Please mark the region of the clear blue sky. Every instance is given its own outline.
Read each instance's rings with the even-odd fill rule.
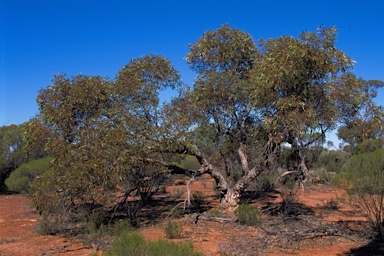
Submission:
[[[384,80],[384,0],[358,0],[290,1],[277,0],[263,1],[252,0],[220,1],[199,0],[191,1],[159,1],[75,0],[0,0],[0,125],[21,124],[37,114],[38,110],[35,99],[39,90],[50,85],[51,79],[55,74],[62,73],[72,76],[77,74],[109,76],[112,80],[120,68],[127,64],[130,59],[139,57],[149,53],[160,54],[171,60],[175,67],[181,74],[185,82],[192,84],[195,75],[189,70],[184,58],[188,51],[188,45],[192,43],[206,31],[214,29],[225,23],[249,33],[257,41],[262,38],[274,38],[284,35],[298,36],[300,32],[307,30],[314,31],[319,25],[336,26],[339,30],[337,47],[357,61],[355,72],[360,78]],[[384,102],[384,91],[379,96],[379,103]]]

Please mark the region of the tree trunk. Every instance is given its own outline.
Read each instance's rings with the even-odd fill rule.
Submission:
[[[221,205],[222,207],[230,210],[234,210],[238,205],[240,201],[240,192],[232,188],[226,190],[224,194],[221,199]]]

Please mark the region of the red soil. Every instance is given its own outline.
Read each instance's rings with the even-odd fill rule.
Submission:
[[[40,235],[37,231],[37,224],[40,218],[38,214],[34,211],[30,199],[20,195],[5,195],[0,197],[0,256],[23,255],[90,255],[96,251],[82,244],[80,239],[75,241],[58,236]],[[260,240],[264,231],[257,227],[249,227],[230,222],[202,219],[195,225],[196,213],[173,220],[183,226],[182,237],[173,241],[178,242],[192,242],[197,250],[202,252],[206,255],[223,255],[223,251],[234,242],[247,239],[251,242]],[[323,207],[330,200],[342,196],[343,191],[329,186],[319,184],[311,186],[304,191],[298,191],[296,196],[297,202],[312,209],[311,217],[321,221],[325,224],[337,223],[341,221],[365,221],[361,213],[346,204],[340,203],[338,210],[329,211]],[[371,241],[367,239],[355,236],[346,237],[319,237],[302,242],[299,246],[282,250],[277,244],[267,250],[262,255],[359,255],[350,253],[352,248],[362,248]],[[202,191],[208,196],[205,202],[209,204],[211,209],[219,211],[217,199],[213,191],[212,180],[205,180],[196,182],[190,186],[191,191]],[[148,239],[154,240],[165,237],[163,229],[168,219],[153,225],[141,228],[140,232]],[[222,212],[223,217],[233,217],[233,213]],[[233,255],[255,255],[245,251]],[[174,193],[172,187],[167,189],[168,197]],[[266,202],[256,200],[255,204],[262,205]],[[379,250],[377,255],[384,254],[384,250]],[[186,186],[179,185],[178,189]],[[281,200],[276,196],[275,201]],[[263,218],[272,218],[265,215]],[[367,251],[366,255],[371,254]]]

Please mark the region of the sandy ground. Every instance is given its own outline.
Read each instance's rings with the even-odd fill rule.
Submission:
[[[222,221],[218,219],[209,219],[201,217],[196,225],[195,221],[197,213],[172,220],[183,226],[182,237],[173,241],[178,242],[192,242],[195,248],[207,255],[231,255],[224,253],[228,247],[237,243],[245,249],[232,255],[373,255],[384,255],[384,245],[376,244],[370,247],[371,240],[352,235],[336,237],[326,236],[301,241],[298,246],[293,245],[289,248],[281,248],[277,236],[270,236],[278,242],[272,243],[262,252],[252,253],[251,247],[265,237],[265,232],[259,227],[247,227],[235,222]],[[37,226],[40,216],[34,211],[31,200],[21,195],[2,195],[0,199],[0,256],[18,255],[90,255],[96,251],[82,244],[79,238],[75,241],[58,236],[39,235],[37,231]],[[318,220],[325,224],[340,223],[357,223],[364,222],[363,215],[348,205],[340,203],[338,209],[331,211],[323,206],[330,200],[342,196],[342,191],[330,186],[319,184],[311,186],[304,191],[298,191],[296,197],[297,202],[303,206],[311,209],[310,213],[306,213],[310,218]],[[220,210],[212,188],[212,180],[195,182],[191,187],[192,191],[202,191],[208,196],[205,201],[211,212]],[[154,240],[165,237],[163,229],[168,220],[164,220],[168,213],[164,213],[160,218],[164,221],[159,221],[154,225],[141,228],[140,232],[148,239]],[[233,213],[221,212],[223,218],[230,218],[234,217]],[[253,203],[262,206],[266,201],[256,199]],[[270,197],[267,201],[280,201],[279,196]],[[168,198],[172,196],[173,187],[167,188]],[[268,216],[264,216],[261,221],[270,220]],[[204,214],[200,216],[209,216]]]

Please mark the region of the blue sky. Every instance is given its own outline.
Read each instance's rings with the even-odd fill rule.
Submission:
[[[163,1],[77,0],[0,0],[0,125],[20,124],[27,121],[38,113],[36,97],[39,90],[51,84],[51,79],[55,74],[64,73],[71,77],[78,74],[106,76],[113,79],[118,71],[132,59],[151,53],[163,55],[170,60],[181,74],[185,83],[192,84],[195,74],[189,70],[184,58],[188,51],[188,45],[201,36],[205,31],[215,29],[225,23],[249,33],[255,41],[287,35],[297,36],[304,30],[314,31],[319,25],[336,26],[339,30],[337,47],[357,61],[354,72],[365,79],[377,79],[384,80],[384,3],[380,0],[301,1],[297,0],[285,1],[259,1],[255,0],[219,1],[200,0],[190,1]],[[384,104],[384,92],[380,92],[378,102]]]

